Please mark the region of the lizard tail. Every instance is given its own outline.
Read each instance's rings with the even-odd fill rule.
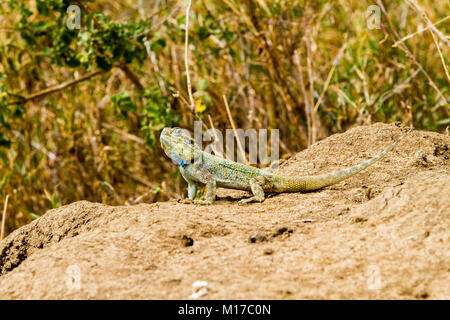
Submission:
[[[349,168],[336,171],[331,173],[319,175],[299,177],[286,178],[286,187],[284,192],[292,192],[311,191],[320,189],[340,182],[356,174],[370,166],[382,158],[396,146],[412,129],[404,134],[396,141],[382,152],[376,156],[358,165]]]

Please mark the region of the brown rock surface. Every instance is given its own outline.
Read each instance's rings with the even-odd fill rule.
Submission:
[[[339,184],[316,192],[273,195],[263,203],[238,206],[237,200],[247,193],[220,189],[218,202],[211,206],[199,206],[175,201],[145,205],[114,207],[82,201],[49,211],[37,220],[13,232],[0,243],[0,299],[186,299],[192,294],[192,284],[198,280],[208,281],[209,289],[206,299],[450,299],[449,243],[450,217],[450,137],[445,135],[415,130],[383,159],[365,171]],[[281,164],[280,174],[301,175],[328,172],[356,164],[378,153],[407,130],[386,123],[354,128],[342,134],[337,134],[317,143]],[[248,241],[252,234],[264,235],[265,241]]]

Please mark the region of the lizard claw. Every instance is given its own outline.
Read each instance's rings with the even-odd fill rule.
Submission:
[[[238,205],[244,205],[249,203],[252,202],[251,198],[247,198],[249,199],[243,199],[238,202]]]
[[[261,203],[261,202],[265,201],[263,200],[265,199],[258,196],[254,196],[246,199],[243,199],[238,202],[239,205],[244,205],[248,203],[257,202]]]

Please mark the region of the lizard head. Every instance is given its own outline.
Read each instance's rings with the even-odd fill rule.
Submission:
[[[193,162],[193,161],[199,153],[200,149],[195,143],[191,137],[188,131],[180,128],[164,128],[161,133],[160,138],[161,145],[165,153],[173,160],[181,166],[184,166]]]

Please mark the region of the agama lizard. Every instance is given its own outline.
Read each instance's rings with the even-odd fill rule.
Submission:
[[[363,170],[382,158],[397,145],[399,141],[411,131],[411,129],[378,155],[360,164],[330,173],[318,175],[290,177],[277,175],[266,172],[261,169],[222,158],[202,151],[186,131],[179,128],[164,128],[160,137],[160,142],[165,153],[179,165],[181,174],[188,184],[188,198],[198,204],[212,204],[216,197],[216,187],[250,191],[254,194],[251,198],[240,200],[240,204],[256,201],[261,202],[265,200],[265,193],[303,192],[317,190],[340,182]],[[197,184],[206,185],[207,189],[205,200],[194,200],[197,189]]]

